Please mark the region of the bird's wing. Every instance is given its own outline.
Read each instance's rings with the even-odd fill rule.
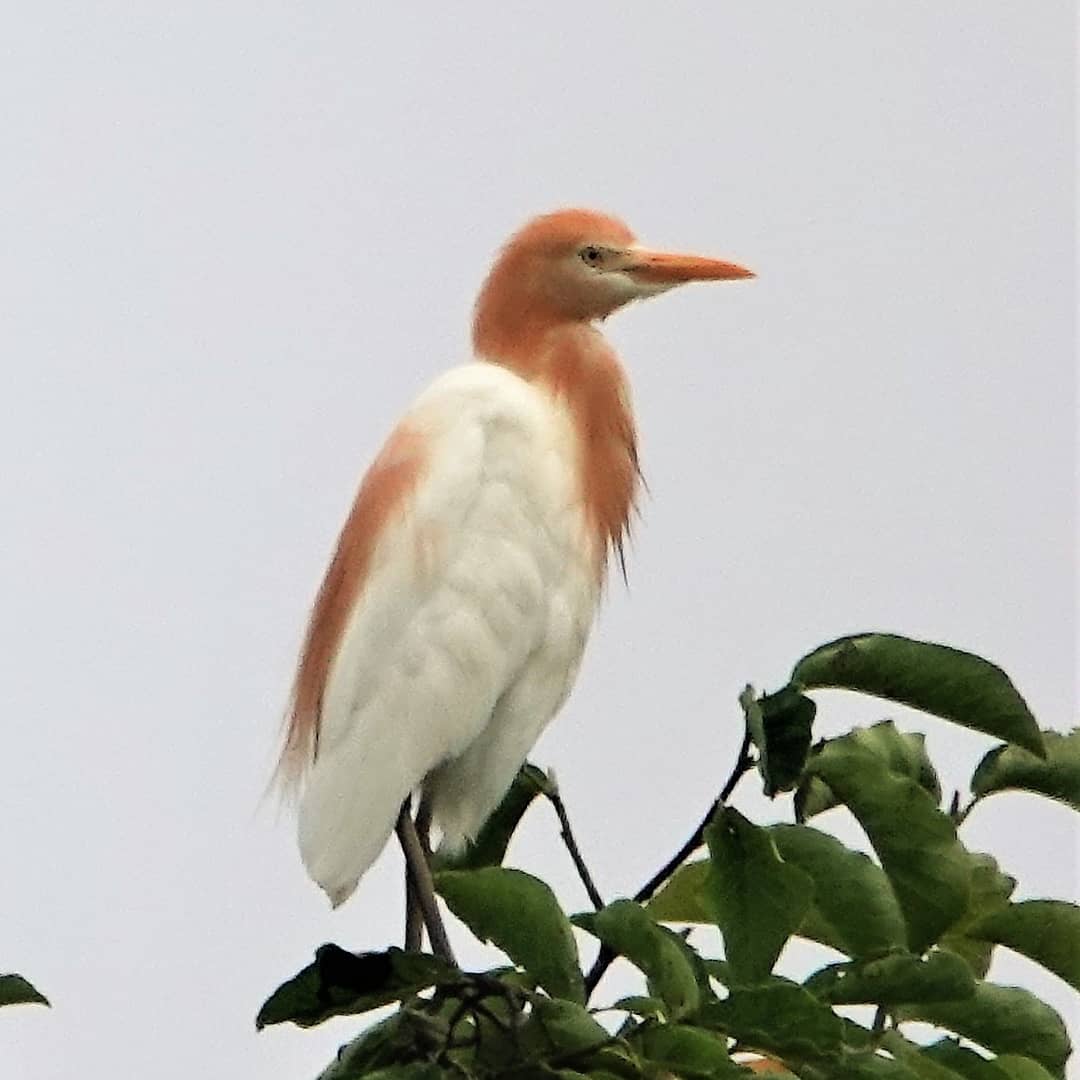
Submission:
[[[562,575],[573,549],[585,550],[575,520],[573,441],[551,400],[505,369],[478,363],[453,370],[433,385],[403,419],[363,481],[315,606],[300,666],[285,762],[309,758],[300,811],[300,844],[307,870],[337,903],[346,898],[387,841],[403,799],[438,765],[461,754],[484,729],[498,700],[543,636],[548,589]]]

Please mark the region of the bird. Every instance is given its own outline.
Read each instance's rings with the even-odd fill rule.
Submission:
[[[545,213],[524,224],[500,249],[478,295],[472,321],[473,358],[441,374],[407,410],[364,475],[311,610],[293,685],[276,777],[298,795],[298,841],[304,867],[336,908],[352,895],[418,793],[424,820],[441,834],[440,852],[457,853],[474,839],[573,686],[611,564],[620,564],[642,481],[628,375],[598,325],[616,310],[688,282],[752,278],[753,272],[728,260],[644,248],[623,221],[600,211],[571,208]]]

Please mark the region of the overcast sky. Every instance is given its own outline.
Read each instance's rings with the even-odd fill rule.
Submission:
[[[326,939],[360,950],[400,940],[400,857],[390,850],[336,913],[300,867],[291,821],[260,805],[305,616],[357,479],[396,416],[438,371],[467,357],[468,306],[498,244],[529,215],[565,204],[592,205],[624,216],[646,242],[732,257],[760,273],[752,284],[690,288],[619,314],[608,329],[632,373],[649,491],[629,560],[630,588],[613,582],[574,695],[533,756],[555,769],[602,892],[629,894],[689,833],[730,767],[740,736],[735,697],[745,682],[776,689],[804,651],[845,632],[882,628],[972,648],[1008,669],[1045,727],[1071,727],[1075,712],[1073,16],[1071,4],[877,2],[644,5],[593,0],[587,4],[29,4],[10,6],[0,26],[0,286],[3,708],[0,968],[30,975],[55,1007],[0,1012],[0,1074],[13,1080],[224,1077],[311,1078],[360,1023],[253,1031],[257,1006]],[[1036,797],[999,795],[973,813],[962,838],[997,854],[1028,896],[1077,894],[1076,817]],[[927,733],[948,785],[963,785],[990,740],[881,705],[823,698],[821,735],[890,715]],[[546,807],[535,808],[511,860],[553,881],[570,907],[586,907]],[[1025,962],[1004,958],[993,974],[1029,984],[1076,1018],[1075,995]],[[790,801],[764,802],[750,777],[735,802],[759,821],[790,819]],[[804,973],[823,956],[795,948],[786,970]]]

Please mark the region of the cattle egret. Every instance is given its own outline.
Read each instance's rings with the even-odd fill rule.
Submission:
[[[299,662],[278,774],[299,788],[299,844],[305,868],[336,906],[348,898],[386,843],[414,792],[422,793],[422,814],[441,832],[441,849],[453,852],[475,837],[572,686],[595,613],[607,564],[613,554],[620,560],[639,481],[635,425],[625,371],[595,324],[622,306],[690,281],[749,278],[752,272],[728,261],[646,250],[619,219],[576,208],[539,216],[516,233],[499,253],[476,303],[473,326],[474,361],[449,370],[434,382],[403,417],[364,477],[315,602]]]

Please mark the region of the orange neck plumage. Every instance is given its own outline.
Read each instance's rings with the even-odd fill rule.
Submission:
[[[578,435],[580,491],[595,544],[598,575],[603,574],[609,551],[614,551],[625,573],[624,544],[635,503],[640,476],[635,425],[625,375],[614,351],[591,323],[546,319],[539,313],[504,321],[499,311],[486,306],[482,296],[474,323],[474,346],[479,357],[504,366],[543,388],[566,406]]]

